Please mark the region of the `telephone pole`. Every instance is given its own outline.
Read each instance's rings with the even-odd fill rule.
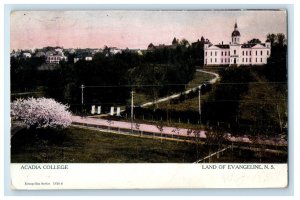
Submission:
[[[84,91],[85,86],[82,84],[81,87],[81,103],[82,107],[81,110],[82,112],[81,112],[83,116],[83,111],[84,99],[83,97]]]
[[[132,89],[131,94],[131,132],[133,135],[133,105],[134,107],[133,101],[134,97],[133,94],[134,96],[134,92]]]
[[[198,98],[199,112],[199,123],[201,126],[201,86],[202,86],[201,84],[198,88]]]

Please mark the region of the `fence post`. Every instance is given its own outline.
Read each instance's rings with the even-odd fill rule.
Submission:
[[[95,113],[95,105],[92,105],[91,112],[92,115],[96,114]]]
[[[119,116],[120,116],[120,107],[117,107],[116,115]]]
[[[114,114],[114,107],[111,107],[110,114],[112,117]]]

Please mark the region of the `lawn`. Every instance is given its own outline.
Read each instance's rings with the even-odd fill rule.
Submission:
[[[198,144],[198,157],[195,143],[147,138],[143,138],[136,136],[131,136],[104,132],[74,127],[63,130],[44,130],[32,131],[24,129],[14,135],[11,142],[11,162],[14,163],[192,163],[209,155],[208,148],[205,144]],[[262,152],[263,153],[247,150],[241,150],[237,147],[232,150],[227,150],[218,158],[215,156],[211,158],[211,162],[216,163],[287,163],[287,153],[282,154]],[[211,146],[211,153],[215,152],[217,147]]]
[[[187,85],[186,88],[189,89],[196,87],[202,83],[210,80],[214,78],[214,75],[200,72],[195,72],[194,77]]]
[[[192,97],[194,98],[185,99],[184,101],[177,103],[171,104],[168,102],[162,102],[157,105],[157,108],[163,109],[167,109],[172,110],[170,109],[177,111],[196,111],[196,113],[199,109],[199,101],[198,97]],[[208,99],[209,93],[207,93],[203,95],[202,93],[201,97],[201,103],[202,103]]]
[[[144,138],[107,133],[94,130],[90,130],[72,127],[66,130],[58,131],[51,130],[34,132],[24,129],[16,134],[12,139],[11,146],[11,159],[12,163],[37,163],[41,162],[74,163],[191,163],[197,160],[196,151],[196,145],[191,143],[171,141],[165,140]],[[200,157],[206,156],[207,153],[203,145],[199,150],[201,153]]]

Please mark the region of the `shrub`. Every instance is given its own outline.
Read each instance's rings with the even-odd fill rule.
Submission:
[[[72,122],[71,118],[71,114],[68,110],[69,107],[58,102],[53,99],[45,98],[30,98],[26,99],[17,99],[11,103],[11,116],[13,120],[19,120],[23,122],[28,128],[65,128],[69,126]]]

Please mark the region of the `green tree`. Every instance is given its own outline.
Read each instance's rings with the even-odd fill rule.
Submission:
[[[285,35],[282,33],[278,33],[276,36],[276,40],[277,38],[276,42],[280,47],[281,45],[281,47],[285,45],[286,43]]]
[[[287,108],[287,102],[286,95],[280,90],[276,90],[274,86],[261,77],[257,84],[250,85],[248,92],[243,97],[239,106],[240,118],[248,123],[253,126],[252,131],[257,132],[257,130],[264,133],[268,134],[272,134],[279,131],[281,133],[285,124],[287,123],[287,118],[286,114]]]
[[[267,36],[267,40],[271,42],[271,45],[275,45],[276,37],[277,36],[273,33],[269,33]]]
[[[188,47],[190,44],[187,39],[183,38],[180,42],[180,45],[186,47]]]
[[[172,45],[178,45],[179,41],[178,43],[178,38],[177,40],[175,36],[174,39],[172,41]]]
[[[249,41],[248,42],[248,43],[255,44],[260,44],[261,42],[259,39],[255,38],[254,38]]]

